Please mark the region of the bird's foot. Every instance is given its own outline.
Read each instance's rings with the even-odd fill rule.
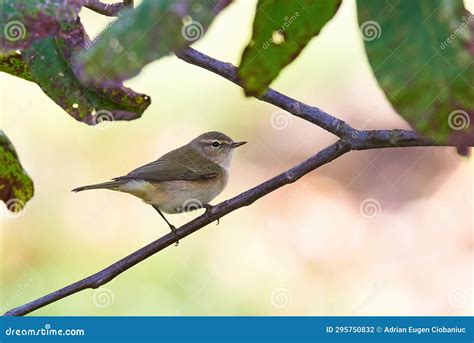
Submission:
[[[205,204],[204,203],[203,208],[205,208],[205,214],[209,216],[210,216],[213,208],[213,206],[209,204]],[[220,219],[219,217],[216,221],[216,226],[219,225]]]
[[[175,237],[178,237],[176,233],[176,227],[174,225],[170,224],[169,226],[171,231]],[[179,245],[179,241],[178,239],[175,243],[175,246],[178,246]]]

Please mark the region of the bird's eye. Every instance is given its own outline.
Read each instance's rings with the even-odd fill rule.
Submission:
[[[213,141],[215,142],[212,142],[212,146],[215,147],[219,147],[220,145],[221,144],[217,141]]]

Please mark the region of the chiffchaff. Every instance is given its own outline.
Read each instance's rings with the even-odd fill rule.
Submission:
[[[162,212],[169,213],[179,213],[210,206],[209,202],[213,199],[224,189],[228,180],[230,163],[232,158],[234,148],[241,146],[247,142],[235,142],[225,134],[213,131],[202,134],[183,146],[169,152],[158,159],[134,170],[124,176],[116,177],[112,181],[75,188],[74,192],[93,189],[108,189],[128,193],[140,198],[145,202],[153,206],[174,232],[175,227],[166,219]]]

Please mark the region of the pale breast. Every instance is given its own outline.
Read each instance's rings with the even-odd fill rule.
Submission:
[[[207,204],[219,194],[223,190],[227,183],[228,177],[224,175],[218,177],[202,180],[179,180],[155,182],[151,182],[140,180],[132,180],[123,185],[120,190],[134,195],[142,199],[149,204],[158,206],[163,211],[167,213],[179,213],[184,210],[195,209],[201,205]]]

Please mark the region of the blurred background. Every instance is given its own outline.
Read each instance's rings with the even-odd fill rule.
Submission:
[[[410,148],[351,152],[294,183],[222,218],[219,226],[210,225],[132,268],[98,290],[86,290],[32,313],[36,315],[473,315],[474,187],[473,182],[474,160],[458,156],[454,148]],[[1,127],[15,145],[23,165],[35,183],[35,195],[18,218],[6,217],[3,202],[0,206],[0,307],[3,312],[96,272],[170,231],[153,209],[130,195],[102,190],[74,194],[69,190],[80,185],[100,182],[125,173],[156,158],[205,131],[220,130],[236,139],[250,142],[236,152],[229,184],[214,204],[240,193],[295,165],[336,140],[334,136],[317,127],[254,98],[245,98],[240,88],[214,74],[169,56],[147,66],[138,76],[125,83],[136,91],[151,95],[152,103],[140,120],[106,123],[93,128],[72,119],[34,84],[6,74],[0,74],[1,98]],[[336,16],[271,86],[277,90],[340,117],[358,129],[409,128],[387,103],[369,68],[358,29],[354,1],[345,1]],[[206,36],[192,47],[213,57],[236,64],[250,36],[256,1],[238,0],[216,19]],[[92,38],[111,20],[84,8],[80,16]],[[177,227],[201,212],[168,216]]]

